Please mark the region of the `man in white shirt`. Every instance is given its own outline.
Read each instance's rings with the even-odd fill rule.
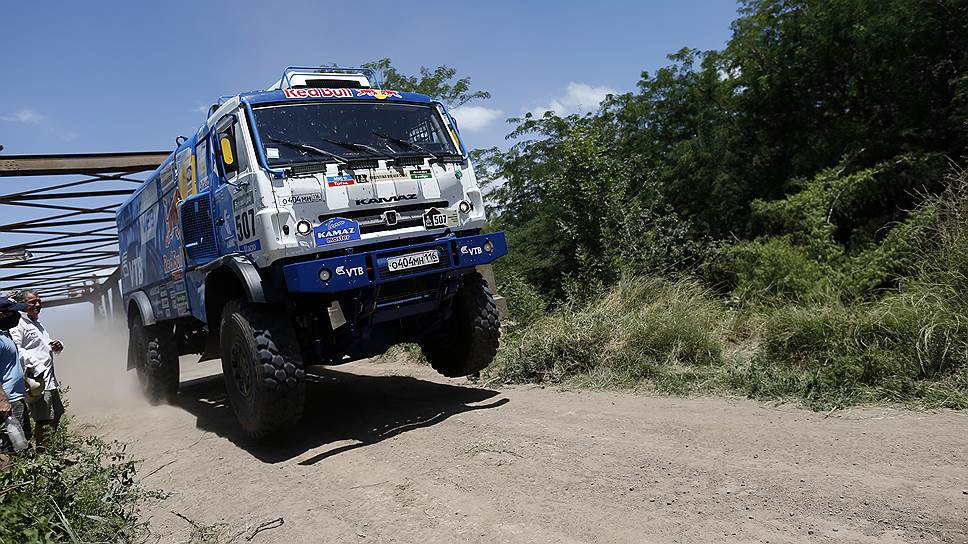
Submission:
[[[54,356],[64,350],[61,341],[51,339],[46,329],[39,320],[39,314],[42,308],[42,300],[38,293],[28,290],[15,293],[13,299],[26,305],[26,309],[18,325],[9,331],[17,346],[26,378],[31,378],[43,383],[43,395],[29,403],[29,409],[32,417],[36,423],[35,436],[38,447],[42,447],[46,441],[47,427],[56,428],[63,413],[64,409],[54,368]]]

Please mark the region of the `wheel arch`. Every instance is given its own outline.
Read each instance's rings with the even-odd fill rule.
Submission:
[[[265,303],[266,299],[261,277],[255,266],[250,262],[242,258],[233,256],[221,260],[220,264],[207,274],[205,280],[205,318],[210,331],[217,331],[221,320],[223,310],[227,302],[233,299],[240,298],[257,303]]]
[[[129,298],[127,308],[127,319],[129,326],[133,323],[133,318],[137,315],[141,317],[142,324],[146,326],[155,324],[156,320],[154,315],[153,310],[147,295],[142,291],[135,291]]]

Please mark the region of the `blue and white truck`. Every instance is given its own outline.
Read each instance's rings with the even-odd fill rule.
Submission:
[[[369,71],[289,67],[270,89],[222,97],[211,108],[206,122],[190,137],[178,137],[177,148],[118,210],[122,290],[129,326],[128,370],[136,370],[143,392],[155,403],[174,397],[179,385],[179,355],[196,354],[221,359],[228,398],[244,431],[253,438],[267,437],[298,421],[305,401],[305,366],[338,364],[380,355],[396,343],[417,342],[432,367],[449,378],[477,373],[492,361],[499,341],[499,319],[494,297],[479,270],[508,252],[503,232],[484,232],[485,205],[456,123],[443,105],[422,94],[382,89]]]

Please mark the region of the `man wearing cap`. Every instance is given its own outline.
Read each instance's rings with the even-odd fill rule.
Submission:
[[[2,391],[0,391],[0,422],[5,421],[11,414],[18,421],[25,432],[29,428],[26,420],[24,399],[25,389],[24,373],[19,361],[18,348],[9,331],[17,326],[21,317],[20,311],[26,311],[26,305],[18,303],[4,297],[0,297],[0,379],[2,379]],[[6,425],[0,425],[0,451],[9,451],[13,450],[11,442],[6,433]]]
[[[43,384],[43,393],[37,399],[28,399],[30,414],[36,424],[35,434],[37,446],[42,447],[45,442],[49,427],[56,428],[64,412],[64,408],[59,391],[59,386],[54,370],[54,355],[63,351],[63,346],[59,340],[52,340],[43,324],[39,320],[39,315],[42,308],[42,300],[38,293],[28,290],[14,293],[13,299],[26,307],[19,324],[9,331],[19,350],[20,357],[26,377],[37,381]]]

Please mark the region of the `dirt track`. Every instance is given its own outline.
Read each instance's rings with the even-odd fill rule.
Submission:
[[[191,528],[175,511],[201,524],[224,523],[221,534],[242,543],[260,523],[283,517],[284,525],[258,533],[251,542],[440,542],[967,542],[968,534],[968,416],[956,413],[920,413],[882,408],[846,411],[826,417],[791,406],[780,407],[742,400],[661,398],[609,392],[569,392],[531,387],[496,389],[442,379],[425,367],[404,363],[358,363],[319,372],[312,379],[306,417],[288,444],[263,447],[247,445],[238,433],[215,363],[187,367],[178,406],[150,407],[139,401],[117,404],[110,395],[74,409],[95,433],[129,442],[129,451],[144,460],[145,484],[174,493],[168,500],[146,508],[157,542],[185,541]]]

